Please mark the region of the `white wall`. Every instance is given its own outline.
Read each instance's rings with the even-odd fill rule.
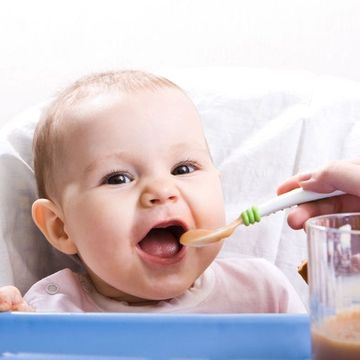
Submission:
[[[22,110],[50,96],[60,87],[79,75],[92,71],[123,67],[138,67],[147,69],[178,66],[182,67],[205,66],[240,66],[301,69],[360,80],[360,2],[356,0],[256,0],[239,1],[233,0],[134,0],[130,1],[112,0],[64,0],[60,1],[40,0],[3,0],[0,5],[0,125]]]

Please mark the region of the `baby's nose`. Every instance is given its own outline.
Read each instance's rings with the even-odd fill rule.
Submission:
[[[169,202],[177,202],[179,195],[179,191],[173,182],[169,181],[162,181],[158,180],[156,181],[152,181],[150,184],[146,185],[141,195],[140,200],[142,206],[147,207],[151,207],[168,203]]]

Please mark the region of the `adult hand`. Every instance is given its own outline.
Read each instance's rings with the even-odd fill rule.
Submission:
[[[288,218],[289,225],[294,229],[301,229],[308,218],[319,215],[344,212],[355,212],[360,211],[360,158],[352,160],[343,160],[334,162],[319,170],[309,173],[296,175],[288,179],[280,185],[277,191],[278,195],[299,187],[304,189],[321,193],[328,193],[337,190],[345,191],[346,195],[320,200],[308,203],[302,204],[290,211]]]

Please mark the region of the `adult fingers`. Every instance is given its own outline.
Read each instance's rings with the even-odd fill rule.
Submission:
[[[360,197],[360,159],[356,159],[352,161],[337,161],[318,171],[315,171],[310,178],[305,179],[300,179],[298,183],[303,189],[319,192],[330,192],[336,190],[341,190],[349,194],[355,195]]]
[[[336,190],[341,190],[347,193],[360,196],[360,157],[352,160],[343,160],[334,162],[319,170],[316,170],[312,173],[300,173],[289,178],[279,185],[276,193],[280,194],[287,192],[299,187],[302,187],[307,190],[326,193]]]
[[[360,211],[360,205],[358,196],[348,195],[339,196],[302,204],[291,210],[289,214],[287,219],[289,226],[295,229],[299,229],[303,228],[306,221],[311,217],[328,214],[334,213],[347,212],[351,212]]]
[[[278,186],[277,190],[277,194],[279,195],[300,187],[299,183],[302,181],[309,180],[311,177],[311,173],[305,173],[303,174],[298,174],[291,177],[284,181],[283,183]]]

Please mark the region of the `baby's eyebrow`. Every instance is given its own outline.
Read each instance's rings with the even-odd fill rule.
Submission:
[[[186,149],[194,150],[202,152],[208,152],[208,147],[206,141],[205,143],[197,142],[181,142],[174,144],[171,148],[171,150],[175,152],[181,150],[179,151]]]
[[[123,160],[121,161],[133,159],[132,153],[126,150],[122,150],[116,152],[107,154],[99,157],[89,163],[84,169],[83,174],[86,175],[98,168],[100,164],[106,161],[113,160]],[[209,155],[209,151],[206,143],[196,142],[179,142],[172,145],[168,152],[176,154],[177,153],[181,153],[190,151],[190,152],[194,151],[199,153],[203,153]]]
[[[202,156],[209,157],[212,162],[213,160],[206,139],[203,143],[201,142],[190,142],[192,143],[183,142],[175,144],[170,150],[170,153],[177,154],[182,155],[180,154],[187,156],[188,153],[190,157],[196,155],[194,154],[198,154]],[[195,155],[190,155],[193,154]]]
[[[84,170],[84,174],[86,174],[90,173],[99,166],[102,162],[114,159],[115,160],[123,159],[130,154],[126,151],[118,151],[120,152],[111,153],[107,155],[100,157],[94,160],[87,165]]]

